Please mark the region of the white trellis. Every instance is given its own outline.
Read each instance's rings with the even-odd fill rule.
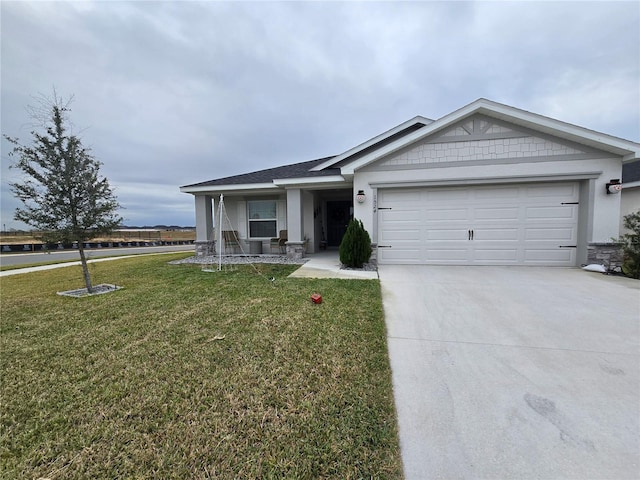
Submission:
[[[216,214],[216,246],[217,256],[207,257],[211,259],[202,265],[202,271],[214,271],[214,264],[217,263],[217,271],[221,271],[224,265],[228,268],[235,268],[235,262],[223,262],[223,257],[230,254],[227,243],[233,242],[233,244],[237,245],[240,251],[240,255],[247,256],[241,241],[238,237],[238,230],[233,227],[225,209],[224,199],[224,195],[221,193],[218,208]],[[227,236],[228,234],[234,238],[225,238],[225,231]]]

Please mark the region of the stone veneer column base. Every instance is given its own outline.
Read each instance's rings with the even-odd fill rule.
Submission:
[[[286,241],[286,254],[288,258],[293,259],[300,259],[304,257],[305,249],[305,242]]]
[[[372,253],[368,263],[372,264],[377,266],[377,255],[378,257],[377,243],[371,243],[371,245]]]
[[[611,270],[617,267],[622,267],[623,251],[621,245],[616,243],[591,243],[588,245],[587,256],[587,264],[599,264],[604,265],[607,270]]]
[[[215,240],[213,241],[194,241],[195,249],[195,253],[196,257],[201,257],[208,256],[216,254],[215,244]]]

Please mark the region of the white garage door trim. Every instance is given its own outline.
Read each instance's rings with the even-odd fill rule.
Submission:
[[[579,189],[578,181],[520,184],[444,187],[400,188],[378,189],[378,263],[383,264],[515,265],[575,266],[576,259]]]

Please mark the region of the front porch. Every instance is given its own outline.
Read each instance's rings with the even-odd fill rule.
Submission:
[[[196,219],[196,237],[195,246],[196,256],[215,255],[221,248],[223,254],[245,253],[260,254],[284,254],[294,260],[312,254],[338,248],[351,218],[353,218],[353,191],[350,187],[337,189],[314,189],[288,188],[279,194],[252,191],[226,192],[222,195],[213,192],[195,195]],[[283,242],[273,242],[279,238],[285,238]]]

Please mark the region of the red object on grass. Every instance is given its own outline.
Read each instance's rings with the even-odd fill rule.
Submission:
[[[322,296],[319,294],[312,294],[311,296],[311,300],[314,304],[318,304],[322,303]]]

